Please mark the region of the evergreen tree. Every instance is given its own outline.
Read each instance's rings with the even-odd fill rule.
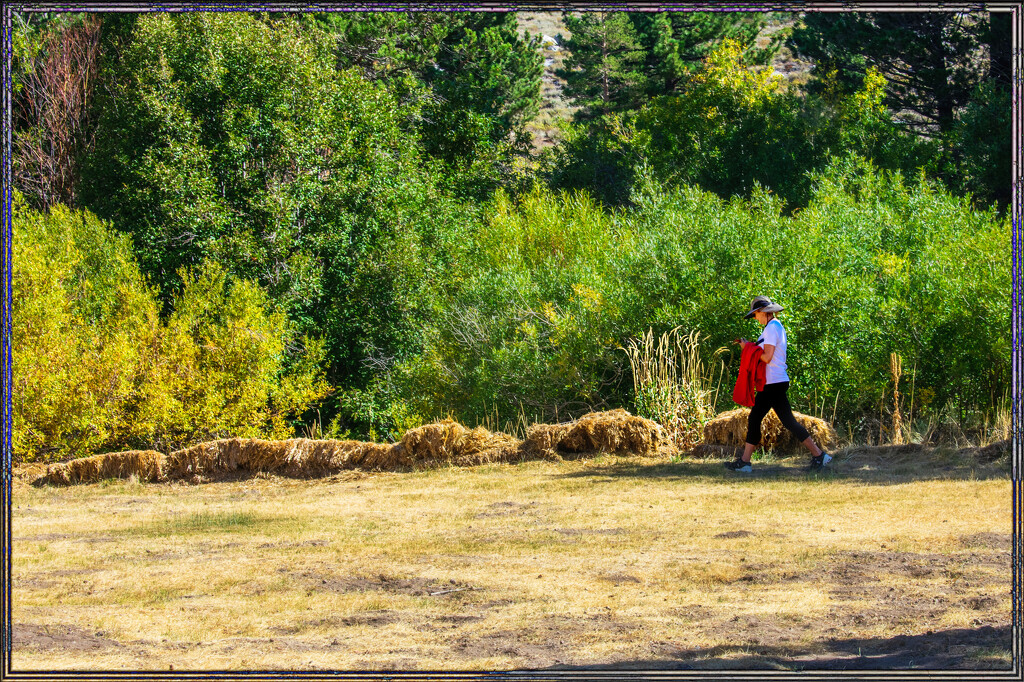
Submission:
[[[566,12],[562,18],[571,36],[564,44],[570,55],[556,74],[567,82],[563,93],[582,109],[576,114],[579,120],[592,119],[609,113],[635,109],[642,103],[644,51],[627,12],[586,12],[578,17]]]
[[[426,150],[453,168],[469,172],[475,165],[480,171],[470,173],[470,181],[477,189],[473,194],[492,191],[503,178],[509,177],[511,158],[529,152],[529,138],[524,126],[539,110],[543,60],[537,49],[539,38],[519,37],[515,13],[473,13],[460,17],[461,28],[449,32],[441,42],[439,50],[422,76],[433,97],[424,109],[426,119],[422,134]]]
[[[563,68],[555,73],[568,82],[564,93],[583,109],[577,115],[577,120],[589,120],[608,113],[639,109],[649,98],[674,92],[687,74],[700,66],[703,60],[723,41],[728,39],[744,46],[744,57],[750,64],[765,64],[781,45],[781,38],[771,41],[765,48],[757,48],[754,42],[770,15],[763,13],[721,12],[590,12],[577,16],[567,13],[563,15],[566,27],[572,34],[564,45],[570,53]]]
[[[952,127],[956,111],[967,104],[973,92],[987,73],[987,63],[980,58],[980,47],[991,34],[987,13],[937,12],[832,13],[808,13],[800,26],[794,30],[790,44],[800,55],[814,60],[816,73],[825,74],[835,70],[838,82],[849,92],[860,86],[869,67],[876,67],[888,82],[886,105],[895,112],[908,112],[907,123],[917,133],[930,136],[943,133]]]
[[[887,82],[885,103],[911,132],[940,143],[944,157],[942,175],[947,185],[959,191],[968,191],[983,201],[995,201],[1004,208],[1010,199],[1010,104],[1011,64],[1009,15],[1004,13],[935,11],[907,13],[809,13],[792,35],[791,45],[802,55],[815,60],[815,72],[822,77],[812,83],[811,91],[832,87],[848,92],[859,88],[870,68],[877,69]]]
[[[631,12],[629,16],[646,54],[643,67],[645,91],[649,97],[674,92],[683,76],[700,66],[705,58],[725,40],[731,40],[745,47],[744,60],[753,66],[767,64],[783,41],[779,36],[763,48],[758,48],[754,41],[771,15],[764,13],[734,12],[665,12],[659,13]]]
[[[456,174],[455,186],[472,195],[486,194],[509,176],[512,160],[528,150],[525,124],[539,110],[543,60],[537,49],[539,38],[519,34],[515,13],[473,12],[446,14],[410,12],[321,13],[302,20],[327,30],[335,39],[338,68],[359,68],[368,80],[385,82],[401,101],[418,105],[407,110],[416,117],[407,123],[418,130],[427,152]]]

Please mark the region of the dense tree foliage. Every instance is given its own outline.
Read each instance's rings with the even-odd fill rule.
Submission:
[[[809,172],[822,168],[831,157],[853,153],[862,155],[885,169],[898,169],[910,174],[929,164],[934,153],[928,143],[906,136],[893,124],[882,101],[885,80],[875,71],[870,71],[861,90],[845,95],[831,87],[819,96],[805,96],[786,88],[781,77],[766,69],[752,71],[739,44],[727,39],[678,87],[678,93],[653,98],[637,112],[607,116],[589,125],[570,128],[566,141],[556,153],[551,175],[553,186],[566,189],[586,189],[608,205],[626,204],[640,164],[648,163],[657,176],[668,182],[699,185],[724,197],[748,196],[757,184],[782,196],[790,209],[806,205],[810,194]]]
[[[1003,291],[1009,274],[1009,221],[991,212],[980,212],[928,180],[909,182],[854,157],[834,163],[813,178],[811,202],[795,217],[785,217],[781,200],[759,188],[747,199],[724,200],[693,187],[669,189],[643,175],[631,210],[608,213],[582,193],[554,194],[539,188],[515,201],[499,195],[475,240],[474,257],[455,297],[449,301],[425,354],[397,368],[393,381],[420,415],[452,412],[466,418],[496,410],[502,419],[514,421],[518,413],[550,419],[592,406],[628,404],[628,361],[618,348],[653,325],[657,333],[679,325],[706,335],[705,356],[732,339],[756,333],[752,322],[742,320],[744,304],[760,292],[783,304],[790,341],[791,396],[798,410],[817,412],[826,398],[844,420],[878,412],[884,394],[890,353],[898,352],[914,373],[917,409],[933,410],[952,405],[964,411],[998,405],[1009,378],[1009,302]],[[729,408],[735,362],[727,368],[718,408]]]
[[[407,110],[383,84],[368,82],[353,70],[337,72],[330,40],[309,40],[309,30],[291,22],[266,23],[246,15],[150,15],[139,19],[111,71],[100,122],[101,143],[92,157],[90,179],[83,192],[91,209],[132,234],[142,269],[159,287],[165,304],[183,286],[178,271],[212,257],[234,273],[260,282],[303,328],[325,336],[332,382],[357,381],[367,355],[396,356],[415,348],[423,316],[430,314],[431,276],[448,258],[445,242],[471,214],[446,195],[418,154],[417,138],[401,127]]]
[[[705,357],[734,337],[753,333],[737,312],[754,294],[765,293],[786,305],[795,407],[814,412],[826,397],[852,429],[883,406],[890,353],[899,353],[914,384],[915,412],[976,422],[1005,402],[1008,384],[1009,156],[1008,24],[993,14],[809,14],[795,26],[793,47],[815,61],[809,80],[787,82],[765,65],[786,31],[758,12],[566,12],[565,94],[580,108],[553,150],[534,155],[526,128],[537,112],[543,60],[538,41],[521,30],[513,13],[360,12],[350,13],[27,14],[14,25],[14,247],[15,448],[19,456],[51,459],[121,447],[173,447],[220,435],[286,436],[321,419],[324,432],[388,440],[432,417],[565,420],[593,408],[637,405],[623,345],[644,332],[682,327],[703,334]],[[723,388],[717,408],[731,407]],[[735,363],[721,370],[725,386]]]
[[[570,35],[565,43],[569,56],[557,74],[566,81],[565,93],[579,108],[575,119],[583,121],[640,108],[648,98],[675,92],[689,72],[700,64],[722,41],[729,40],[743,45],[748,60],[754,63],[764,63],[778,47],[781,41],[770,41],[766,48],[757,48],[753,40],[765,25],[768,15],[759,13],[693,12],[564,12],[563,20]]]
[[[339,68],[357,67],[368,80],[385,83],[397,93],[400,102],[418,102],[411,124],[420,135],[426,153],[443,161],[457,191],[468,196],[484,198],[500,184],[513,180],[513,161],[527,153],[528,137],[524,131],[525,123],[537,113],[540,101],[540,83],[543,65],[537,49],[539,38],[519,34],[515,14],[495,12],[449,14],[425,13],[355,12],[310,15],[307,21],[322,27],[334,38]]]
[[[871,66],[877,69],[887,80],[886,104],[895,112],[907,112],[906,122],[912,129],[925,134],[948,130],[952,126],[955,111],[966,104],[987,70],[977,51],[991,31],[987,13],[943,12],[879,12],[807,13],[802,22],[793,32],[791,42],[801,54],[813,59],[822,74],[835,70],[839,82],[849,90],[857,88]]]
[[[1009,14],[1005,13],[936,11],[932,12],[879,12],[807,13],[792,33],[791,44],[799,54],[814,60],[816,72],[825,78],[812,82],[811,89],[837,85],[846,92],[860,88],[870,69],[878,72],[886,79],[885,104],[908,131],[943,141],[946,158],[945,176],[951,187],[976,193],[985,201],[997,200],[1006,207],[1010,185],[1009,148],[979,152],[978,145],[987,146],[981,139],[1007,139],[1010,132],[1010,87],[1011,83]],[[978,167],[979,156],[993,162],[984,170]],[[984,124],[978,115],[980,110],[987,110]]]
[[[556,74],[567,82],[563,93],[581,108],[576,115],[581,120],[636,107],[642,96],[642,69],[644,54],[632,23],[626,12],[588,12],[576,17],[567,13],[563,19],[571,35],[565,43],[569,53],[564,65]]]

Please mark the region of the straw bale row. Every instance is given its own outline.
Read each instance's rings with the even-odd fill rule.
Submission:
[[[408,430],[397,444],[382,444],[354,441],[295,439],[272,441],[253,439],[223,439],[203,443],[165,455],[155,451],[134,451],[93,456],[47,467],[47,473],[33,481],[37,485],[49,484],[60,485],[94,482],[107,478],[127,478],[134,475],[143,481],[193,480],[206,481],[240,471],[273,473],[298,478],[330,476],[347,469],[392,470],[446,466],[465,466],[599,452],[652,456],[665,440],[664,432],[655,422],[628,414],[624,409],[590,413],[573,422],[553,425],[539,424],[531,427],[525,441],[480,427],[469,429],[450,419]]]
[[[745,442],[750,408],[740,408],[719,414],[705,425],[703,433],[703,444],[708,445],[733,446],[742,446]],[[800,444],[783,425],[772,409],[762,421],[762,437],[760,445],[765,449],[777,452],[789,452],[799,450]],[[833,428],[827,421],[811,416],[794,412],[794,416],[800,424],[804,426],[818,445],[826,449],[836,444],[837,436]]]
[[[201,443],[186,449],[173,452],[167,456],[162,469],[162,480],[179,480],[197,476],[203,478],[240,470],[274,473],[301,478],[330,475],[359,466],[368,460],[375,461],[386,455],[394,446],[348,440],[328,440],[294,439],[275,441],[236,438]]]
[[[92,482],[109,478],[127,478],[133,475],[146,482],[162,480],[162,463],[165,456],[157,451],[145,451],[129,451],[110,453],[77,459],[47,467],[47,472],[40,480],[56,485],[67,485]]]

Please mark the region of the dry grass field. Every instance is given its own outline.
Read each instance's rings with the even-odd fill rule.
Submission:
[[[13,492],[13,669],[323,669],[396,670],[568,669],[779,669],[1010,668],[1011,490],[1006,459],[989,465],[943,459],[889,461],[838,454],[834,473],[803,474],[801,458],[760,461],[753,475],[735,475],[714,461],[605,456],[563,462],[541,461],[400,473],[344,472],[328,479],[300,480],[265,475],[198,485],[113,480],[72,487],[31,487],[28,468],[16,468]]]

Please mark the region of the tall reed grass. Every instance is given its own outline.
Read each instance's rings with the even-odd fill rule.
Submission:
[[[665,429],[675,446],[681,450],[691,449],[701,440],[704,425],[713,415],[724,370],[724,362],[718,362],[718,377],[715,383],[715,363],[725,349],[715,351],[710,364],[705,364],[700,351],[702,336],[697,329],[685,334],[676,326],[655,339],[652,327],[638,339],[631,339],[623,349],[629,359],[633,377],[634,403],[637,414],[655,421]]]

